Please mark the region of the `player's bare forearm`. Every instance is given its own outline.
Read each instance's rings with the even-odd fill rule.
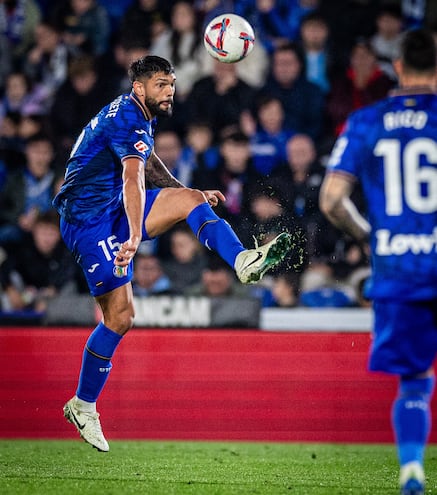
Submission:
[[[131,179],[127,179],[124,184],[123,197],[125,210],[128,221],[131,238],[138,237],[141,239],[142,233],[142,225],[144,212],[145,196],[144,187],[136,181]]]
[[[367,242],[368,237],[370,230],[370,226],[366,220],[358,211],[352,201],[347,198],[343,198],[343,200],[335,205],[332,209],[326,211],[325,214],[332,224],[342,231],[348,234],[360,242]]]
[[[352,187],[350,181],[343,176],[338,174],[329,174],[325,177],[320,194],[320,209],[332,224],[342,231],[348,234],[360,242],[367,242],[368,236],[370,232],[370,226],[366,219],[360,214],[355,205],[350,198]]]
[[[134,158],[128,158],[123,164],[123,203],[129,227],[129,239],[123,241],[118,252],[115,260],[115,264],[121,266],[125,266],[129,264],[136,252],[141,241],[142,235],[142,226],[143,222],[145,201],[144,166],[142,161]]]
[[[175,178],[167,168],[160,158],[153,152],[152,153],[146,163],[146,168],[145,168],[147,180],[156,186],[162,188],[168,187],[175,188],[181,188],[185,187],[182,183]]]

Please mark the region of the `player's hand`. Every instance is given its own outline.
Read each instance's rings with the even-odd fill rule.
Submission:
[[[214,207],[218,205],[219,201],[220,201],[224,202],[226,199],[224,195],[221,191],[217,190],[205,190],[203,192],[207,200],[211,207]]]
[[[140,243],[140,237],[133,237],[122,243],[114,261],[114,264],[118,266],[127,266],[131,262],[137,251],[138,247]]]

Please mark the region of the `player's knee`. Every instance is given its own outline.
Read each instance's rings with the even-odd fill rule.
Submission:
[[[197,206],[198,204],[205,203],[207,200],[205,195],[201,190],[197,189],[189,189],[190,200],[192,201],[193,205],[193,206]]]
[[[123,335],[129,331],[133,326],[135,313],[132,305],[123,310],[119,310],[116,314],[104,315],[104,320],[106,325],[118,334]]]

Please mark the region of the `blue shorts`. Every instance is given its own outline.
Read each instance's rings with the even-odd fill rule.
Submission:
[[[374,338],[370,352],[369,369],[373,371],[382,371],[403,376],[423,373],[431,367],[437,354],[437,299],[426,301],[404,301],[400,302],[384,301],[374,301]]]
[[[108,210],[95,224],[77,225],[69,223],[61,218],[61,233],[65,243],[84,272],[90,292],[94,297],[102,295],[131,281],[133,272],[133,260],[127,267],[119,267],[114,264],[115,258],[121,244],[129,238],[129,228],[127,218],[122,204],[120,203],[117,209]],[[158,194],[160,189],[146,190],[146,202],[143,225],[142,241],[150,239],[145,229],[145,220]]]

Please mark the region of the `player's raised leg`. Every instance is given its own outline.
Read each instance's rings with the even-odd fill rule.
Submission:
[[[218,216],[205,199],[205,194],[201,191],[190,189],[168,189],[161,190],[154,203],[146,220],[146,229],[150,237],[160,234],[180,220],[186,220],[188,224],[200,242],[208,248],[215,251],[234,269],[241,282],[246,284],[258,282],[267,271],[280,263],[292,247],[291,235],[284,232],[265,245],[250,249],[244,247],[228,222]]]

